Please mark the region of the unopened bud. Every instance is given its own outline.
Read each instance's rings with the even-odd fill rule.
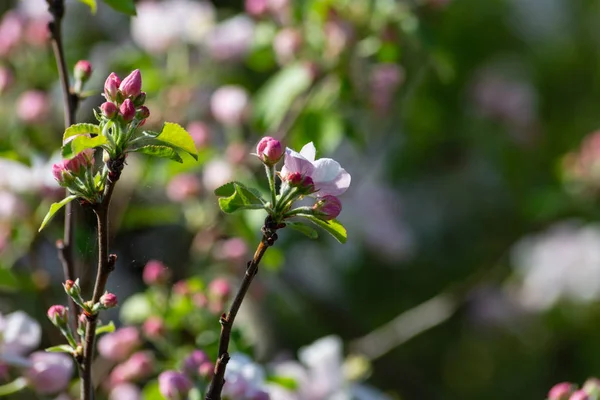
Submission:
[[[141,92],[140,94],[136,96],[133,100],[136,107],[140,107],[140,106],[144,105],[146,98],[146,92]]]
[[[277,163],[281,159],[284,154],[284,151],[282,147],[280,142],[272,137],[266,136],[261,139],[257,146],[257,154],[260,159],[267,165],[271,166]]]
[[[48,309],[47,314],[48,317],[53,324],[58,327],[65,326],[68,318],[67,314],[67,310],[64,306],[60,305],[53,305]]]
[[[112,102],[108,101],[101,104],[100,108],[102,112],[102,113],[106,118],[111,119],[117,114],[119,110],[115,104]]]
[[[108,77],[105,82],[104,89],[105,96],[107,100],[112,101],[117,101],[119,86],[122,84],[119,78],[113,71]]]
[[[90,62],[86,60],[79,60],[75,65],[74,70],[74,74],[75,78],[77,81],[86,82],[90,77],[92,73],[92,66]]]
[[[569,398],[569,400],[591,400],[591,398],[588,394],[588,393],[583,390],[578,390],[572,394]]]
[[[150,112],[148,108],[149,107],[143,106],[137,110],[137,114],[136,115],[137,119],[142,120],[147,118],[150,116]]]
[[[119,89],[125,98],[134,98],[141,94],[142,81],[141,74],[138,68],[132,72],[125,78],[124,78],[119,87]]]
[[[170,279],[171,273],[165,264],[160,261],[156,260],[149,260],[143,270],[143,278],[144,282],[148,285],[164,284]]]
[[[79,280],[77,279],[76,281],[68,280],[63,284],[65,291],[69,296],[74,297],[79,297],[81,292],[81,289],[79,285]]]
[[[336,218],[340,213],[342,209],[342,205],[340,201],[337,197],[330,195],[326,195],[318,200],[313,207],[313,209],[318,217],[324,220],[331,220]]]
[[[125,122],[129,122],[132,121],[136,114],[135,106],[134,106],[132,101],[130,99],[126,99],[121,105],[120,108],[120,112]]]
[[[100,303],[105,309],[112,308],[116,307],[118,304],[118,300],[116,295],[112,293],[106,292],[100,297]]]
[[[303,175],[298,172],[294,172],[287,175],[284,179],[291,187],[297,187],[302,194],[309,194],[315,192],[314,183],[311,177]]]

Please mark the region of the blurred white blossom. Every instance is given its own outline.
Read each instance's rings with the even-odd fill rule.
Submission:
[[[221,22],[211,31],[206,39],[206,45],[212,57],[219,61],[227,61],[239,59],[244,56],[252,44],[254,32],[254,22],[248,16],[240,15]]]
[[[512,259],[516,274],[520,279],[520,285],[517,290],[517,297],[524,307],[531,310],[542,310],[550,308],[558,301],[562,299],[585,303],[600,298],[600,236],[600,225],[596,224],[583,225],[573,222],[564,222],[550,227],[547,231],[524,238],[513,247],[512,254]]]
[[[41,338],[41,328],[37,321],[33,319],[23,311],[16,311],[4,316],[0,315],[0,353],[4,356],[21,356],[25,355],[39,346]]]

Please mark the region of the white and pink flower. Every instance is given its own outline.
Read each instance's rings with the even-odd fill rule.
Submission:
[[[319,198],[327,196],[338,196],[344,193],[349,187],[351,182],[351,175],[343,169],[337,161],[329,158],[322,158],[315,161],[316,149],[311,141],[303,147],[299,153],[287,147],[284,161],[284,165],[281,171],[282,180],[286,181],[287,177],[293,174],[301,174],[302,176],[311,178],[314,185],[315,191],[312,195]]]

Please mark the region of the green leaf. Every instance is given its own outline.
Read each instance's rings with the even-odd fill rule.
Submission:
[[[95,14],[97,10],[97,5],[96,0],[78,0],[81,2],[89,6],[92,14]]]
[[[73,353],[73,349],[71,346],[64,344],[66,345],[61,345],[50,347],[45,349],[46,352],[58,352],[69,353]]]
[[[24,377],[20,377],[6,384],[0,385],[0,397],[6,397],[13,394],[18,392],[28,387],[29,383],[28,379]]]
[[[234,193],[227,197],[219,197],[218,202],[221,210],[227,213],[231,213],[243,209],[264,209],[265,207],[264,202],[255,192],[236,182],[233,182]],[[227,191],[223,186],[214,191],[221,193]]]
[[[159,390],[158,382],[156,381],[152,381],[145,385],[145,386],[143,390],[142,391],[142,398],[146,400],[164,400],[164,398],[161,394]]]
[[[56,203],[53,203],[50,207],[50,209],[44,218],[38,231],[39,233],[52,218],[56,212],[60,210],[60,209],[71,201],[75,199],[77,196],[73,195],[71,195]]]
[[[18,280],[10,269],[0,267],[0,287],[1,289],[13,291],[18,289],[20,285]]]
[[[112,8],[117,11],[131,16],[135,16],[136,12],[134,0],[102,0]]]
[[[112,320],[111,322],[110,320],[109,324],[103,325],[96,328],[96,335],[98,335],[104,333],[111,333],[115,331],[115,326]]]
[[[251,195],[255,197],[264,205],[266,202],[262,197],[260,193],[257,189],[253,188],[249,188],[242,183],[237,181],[233,181],[225,184],[221,186],[214,190],[215,195],[219,197],[228,197],[232,195],[236,192],[236,185],[241,188],[245,191],[249,191]]]
[[[154,312],[153,308],[145,293],[137,293],[127,298],[120,308],[120,317],[123,322],[127,324],[141,324]]]
[[[196,160],[198,160],[198,153],[194,141],[188,132],[181,126],[175,123],[166,122],[161,132],[158,136],[159,140],[170,145],[170,146],[175,147],[184,151],[191,155]]]
[[[82,151],[88,149],[99,147],[107,143],[108,141],[106,137],[101,135],[93,138],[87,136],[82,135],[74,137],[74,139],[63,145],[62,150],[62,157],[69,159],[74,157]]]
[[[293,378],[285,376],[284,376],[273,375],[266,378],[267,382],[271,382],[276,384],[284,388],[289,390],[294,391],[298,389],[298,385],[297,381]]]
[[[286,221],[285,224],[293,229],[298,231],[304,234],[308,237],[312,239],[317,239],[318,237],[318,232],[314,229],[311,227],[301,222],[296,222]]]
[[[320,227],[326,231],[342,244],[347,241],[347,234],[346,230],[342,224],[338,221],[334,219],[333,220],[325,221],[316,217],[312,215],[304,214],[299,214],[296,216],[306,218],[316,225]]]
[[[167,158],[178,162],[183,163],[182,159],[176,151],[172,148],[168,146],[154,145],[149,145],[137,148],[128,150],[130,152],[139,152],[144,154],[162,158]]]
[[[93,134],[100,135],[101,133],[100,127],[98,125],[87,123],[82,123],[78,124],[75,124],[66,129],[63,135],[63,143],[69,138],[75,136],[87,134]]]
[[[304,65],[294,64],[283,69],[272,77],[260,90],[257,94],[255,98],[254,116],[261,122],[266,131],[276,130],[296,98],[310,87],[312,80],[309,70]]]

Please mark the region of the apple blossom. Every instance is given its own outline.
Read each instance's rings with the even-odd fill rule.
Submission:
[[[117,114],[119,110],[117,106],[112,102],[107,101],[102,104],[101,104],[100,108],[102,113],[106,118],[111,119]]]
[[[119,88],[119,86],[122,84],[120,79],[113,71],[107,78],[105,82],[104,87],[105,98],[110,101],[116,101]]]
[[[583,390],[577,390],[577,391],[573,393],[569,399],[570,400],[591,400],[591,398],[588,393]]]
[[[128,122],[132,121],[136,114],[136,110],[134,104],[128,97],[121,105],[119,109],[124,121]]]
[[[112,293],[106,292],[100,298],[100,302],[103,307],[109,309],[107,308],[112,308],[117,306],[118,304],[118,300],[116,295]]]
[[[269,136],[264,136],[259,142],[257,146],[256,153],[263,163],[267,165],[271,166],[275,164],[280,160],[284,153],[280,141]]]
[[[302,148],[299,153],[287,147],[284,161],[284,165],[281,171],[281,175],[284,179],[289,175],[295,173],[311,178],[314,184],[315,189],[314,196],[319,197],[323,197],[328,195],[337,196],[345,192],[350,185],[351,177],[340,165],[337,161],[329,158],[324,158],[315,160],[316,150],[312,142],[310,142]]]
[[[186,398],[188,393],[194,385],[185,374],[170,370],[161,373],[158,378],[160,392],[166,399],[171,400]]]
[[[340,200],[334,196],[328,195],[319,199],[313,208],[319,217],[325,220],[329,220],[334,219],[341,213],[342,207]]]
[[[42,394],[53,394],[65,389],[68,385],[73,371],[72,361],[70,357],[61,353],[34,352],[30,356],[31,366],[26,373],[28,380],[35,391]]]
[[[87,81],[90,77],[92,73],[92,66],[90,62],[86,60],[80,60],[75,64],[74,69],[74,75],[76,80],[83,82]]]
[[[53,324],[57,326],[65,326],[67,319],[67,311],[65,307],[61,305],[53,305],[48,309],[47,314],[48,317]]]
[[[119,89],[125,98],[134,98],[141,93],[142,82],[142,78],[139,69],[137,69],[132,72],[125,78],[123,80],[119,86]]]
[[[98,351],[101,356],[112,361],[121,361],[127,358],[140,344],[140,336],[136,328],[132,327],[124,327],[106,335],[102,336],[98,342]]]
[[[149,260],[146,264],[143,271],[143,278],[144,282],[148,285],[163,284],[167,282],[171,276],[171,272],[165,264],[158,260]]]
[[[568,382],[563,382],[557,384],[553,386],[549,392],[548,396],[548,400],[568,400],[573,392],[573,385]]]

